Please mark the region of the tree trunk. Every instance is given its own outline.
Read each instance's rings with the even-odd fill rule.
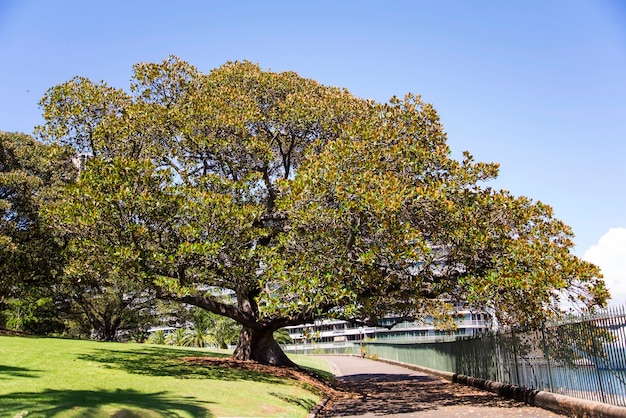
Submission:
[[[251,360],[264,364],[291,367],[296,367],[298,366],[289,359],[275,340],[273,336],[273,330],[263,329],[255,329],[243,327],[237,347],[233,355],[234,359],[246,361]]]

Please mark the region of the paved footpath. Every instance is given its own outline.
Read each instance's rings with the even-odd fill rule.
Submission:
[[[439,418],[458,417],[559,417],[554,413],[519,402],[502,398],[498,395],[462,385],[402,367],[351,356],[322,356],[329,363],[339,383],[339,388],[353,393],[353,396],[348,396],[333,400],[320,411],[318,417],[435,417]]]

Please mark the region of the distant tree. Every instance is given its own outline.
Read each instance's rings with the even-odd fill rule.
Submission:
[[[214,318],[212,325],[208,328],[207,333],[209,337],[209,341],[219,349],[226,349],[229,345],[237,342],[241,331],[241,326],[236,322],[234,320],[227,317],[218,316]]]
[[[62,331],[63,327],[59,312],[66,307],[66,300],[50,298],[58,287],[64,263],[62,252],[65,243],[56,239],[53,229],[42,220],[38,211],[54,199],[56,188],[74,181],[77,172],[71,162],[71,154],[69,150],[57,145],[46,145],[25,134],[0,132],[0,310],[6,310],[5,314],[0,316],[11,327],[27,331],[41,333]]]
[[[91,260],[82,259],[81,263],[93,263],[83,269],[97,274],[77,274],[76,259],[67,255],[74,253],[66,235],[41,214],[59,198],[59,188],[76,182],[78,171],[73,161],[75,154],[72,149],[53,144],[45,144],[25,134],[0,132],[0,278],[0,308],[5,310],[3,316],[5,325],[40,334],[55,333],[73,336],[91,336],[98,339],[111,340],[116,339],[119,331],[135,332],[151,321],[148,311],[155,301],[145,286],[141,288],[124,286],[121,280],[109,278],[116,272],[99,267],[97,256]],[[91,328],[92,332],[86,332],[85,328]]]
[[[161,330],[158,330],[154,332],[147,338],[149,343],[162,345],[166,344],[167,340],[166,336],[165,331]]]
[[[273,335],[275,341],[279,344],[288,344],[293,342],[293,341],[287,329],[286,328],[283,328],[276,330]]]
[[[206,330],[201,328],[193,328],[189,336],[189,346],[203,348],[212,342],[212,338],[208,335]]]
[[[173,332],[169,334],[166,338],[167,343],[174,346],[189,346],[191,343],[191,336],[186,328],[178,328]]]
[[[581,300],[588,307],[604,304],[607,294],[597,268],[571,254],[573,231],[555,218],[549,205],[480,186],[497,175],[497,164],[475,163],[468,152],[460,162],[451,158],[443,127],[433,107],[412,94],[381,103],[359,99],[341,89],[324,86],[291,72],[274,73],[249,62],[231,62],[206,74],[172,56],[161,63],[136,64],[129,93],[79,77],[49,89],[41,101],[46,123],[37,130],[47,142],[69,145],[94,156],[76,184],[67,189],[63,200],[50,209],[50,218],[70,240],[68,256],[76,278],[104,280],[129,289],[153,288],[158,297],[186,303],[235,320],[242,328],[234,358],[276,364],[291,364],[272,335],[282,327],[333,317],[372,325],[390,314],[400,319],[432,317],[443,322],[451,317],[452,302],[463,302],[495,313],[502,323],[532,324],[557,313],[555,300],[563,292]],[[226,302],[220,296],[231,291],[237,298]]]
[[[154,296],[144,291],[122,286],[115,286],[115,277],[99,283],[91,279],[83,284],[82,281],[72,284],[71,288],[66,287],[66,292],[71,298],[76,315],[75,320],[89,323],[90,331],[89,338],[104,341],[116,341],[120,339],[120,334],[125,333],[135,335],[147,329],[153,323],[152,310],[154,303]],[[69,275],[64,278],[69,281],[74,280],[75,276]]]
[[[53,296],[44,296],[53,293],[42,290],[37,291],[32,289],[27,294],[23,294],[18,298],[11,298],[5,299],[4,303],[5,309],[2,315],[4,318],[4,326],[9,329],[19,331],[23,331],[36,334],[60,334],[64,332],[66,327],[65,323],[66,315],[60,304],[54,302]]]
[[[241,328],[235,321],[229,318],[215,314],[209,311],[199,308],[193,308],[191,312],[192,321],[194,325],[194,332],[201,333],[205,336],[204,343],[212,345],[219,349],[225,349],[228,345],[237,341]]]
[[[42,214],[47,223],[54,228],[57,238],[68,242],[63,253],[67,261],[63,268],[61,281],[56,293],[57,297],[66,299],[71,305],[74,321],[89,323],[90,329],[89,338],[110,341],[118,340],[121,333],[136,333],[147,329],[154,320],[155,300],[155,291],[145,284],[141,277],[146,274],[135,266],[121,262],[132,250],[126,247],[112,245],[106,246],[107,251],[103,253],[104,247],[98,247],[104,243],[93,239],[95,229],[103,230],[107,228],[110,234],[116,228],[126,228],[133,219],[99,219],[106,215],[106,206],[90,208],[91,212],[81,212],[86,208],[70,204],[75,199],[91,199],[93,195],[98,199],[104,196],[97,196],[102,191],[90,189],[87,182],[100,182],[96,171],[87,171],[82,173],[80,179],[66,187],[65,193],[76,193],[69,201],[58,200],[52,201],[42,209]],[[53,209],[60,207],[63,217],[71,219],[79,233],[72,235],[67,229],[59,228],[59,217],[52,214]],[[111,221],[122,222],[108,229]],[[73,327],[77,329],[85,329],[84,325]],[[124,198],[122,190],[121,203]]]

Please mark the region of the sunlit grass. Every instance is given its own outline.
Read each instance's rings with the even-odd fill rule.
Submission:
[[[321,396],[292,381],[257,372],[224,367],[204,367],[185,363],[180,359],[191,356],[225,356],[225,354],[196,349],[140,344],[104,343],[59,339],[14,337],[0,337],[0,409],[2,416],[53,417],[200,417],[257,416],[302,417],[319,401]],[[329,371],[323,360],[298,356],[295,361],[322,374]]]
[[[290,354],[289,357],[296,363],[301,367],[308,369],[312,371],[324,380],[328,381],[332,381],[335,379],[330,367],[329,363],[319,358],[314,356],[304,355]]]

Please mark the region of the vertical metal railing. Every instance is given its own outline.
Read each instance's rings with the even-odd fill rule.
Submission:
[[[418,343],[366,342],[366,350],[368,354],[428,367],[519,386],[529,389],[543,390],[620,406],[626,406],[626,307],[618,307],[583,316],[571,317],[556,323],[549,323],[537,330],[515,330],[439,343]]]

